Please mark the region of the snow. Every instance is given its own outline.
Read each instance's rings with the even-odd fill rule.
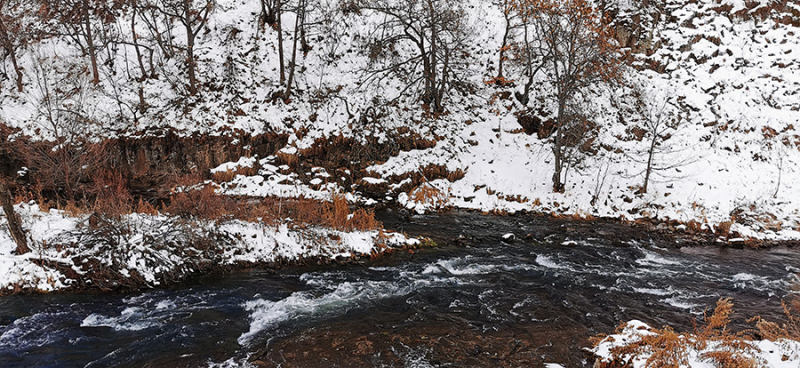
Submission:
[[[761,362],[765,367],[778,368],[793,368],[800,365],[800,342],[786,339],[780,339],[776,341],[763,340],[753,341],[743,341],[753,347],[753,353],[742,352],[747,356]],[[637,320],[632,320],[627,322],[621,333],[609,335],[596,346],[590,350],[600,361],[608,362],[612,357],[611,350],[616,347],[625,346],[640,340],[641,336],[653,335],[652,328],[644,322]],[[710,361],[702,359],[702,354],[717,351],[723,351],[727,349],[716,342],[711,341],[702,351],[690,346],[687,353],[688,368],[700,368],[713,367]],[[638,355],[626,357],[624,361],[633,363],[629,366],[635,368],[642,368],[647,366],[647,361],[650,356],[649,352]]]
[[[12,254],[16,246],[6,231],[0,231],[0,288],[10,290],[17,288],[49,292],[68,288],[78,281],[47,265],[41,266],[36,262],[46,261],[58,263],[71,268],[79,275],[85,274],[82,264],[92,259],[125,277],[131,277],[134,271],[143,278],[148,286],[157,286],[176,274],[182,277],[191,274],[197,262],[210,262],[220,265],[271,263],[283,260],[297,260],[317,257],[333,259],[382,251],[377,242],[393,247],[419,242],[397,233],[386,232],[379,241],[379,231],[361,231],[347,232],[313,227],[296,230],[287,223],[275,225],[237,221],[197,223],[189,230],[180,230],[181,224],[174,219],[163,215],[130,214],[120,219],[120,224],[131,232],[114,238],[93,238],[86,224],[88,216],[71,217],[62,211],[41,212],[38,205],[23,203],[15,207],[23,221],[23,228],[29,232],[32,252],[24,255]],[[226,240],[217,244],[218,254],[197,249],[192,242],[210,234],[219,234]],[[95,318],[85,320],[86,324],[103,324],[105,320]],[[5,229],[5,216],[0,221],[0,228]]]

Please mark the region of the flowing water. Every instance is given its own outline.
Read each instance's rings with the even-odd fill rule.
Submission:
[[[734,298],[737,324],[741,329],[747,316],[761,315],[780,320],[780,300],[791,292],[800,268],[800,251],[782,247],[765,250],[729,249],[714,247],[677,248],[652,234],[619,225],[519,217],[494,217],[460,213],[409,218],[386,211],[382,216],[387,227],[433,237],[441,246],[412,253],[403,252],[360,265],[297,268],[275,272],[257,270],[204,278],[176,288],[152,290],[131,295],[105,294],[18,296],[0,298],[0,367],[162,367],[229,366],[334,367],[540,366],[553,362],[568,367],[592,366],[593,361],[582,351],[591,335],[612,331],[621,320],[639,319],[649,323],[687,329],[722,296]],[[516,240],[503,241],[503,234],[514,233]]]

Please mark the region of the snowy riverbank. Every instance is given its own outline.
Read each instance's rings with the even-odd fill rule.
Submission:
[[[316,227],[295,229],[286,224],[270,225],[233,220],[220,223],[212,221],[186,221],[162,215],[131,214],[123,216],[116,224],[93,224],[89,215],[70,216],[63,211],[53,209],[43,213],[38,206],[23,203],[15,207],[23,220],[23,227],[29,234],[32,252],[24,255],[13,255],[15,244],[6,231],[0,232],[0,294],[37,291],[47,292],[77,288],[95,287],[102,289],[151,287],[162,285],[210,270],[259,265],[301,264],[305,261],[335,261],[379,253],[390,248],[418,244],[417,240],[407,238],[400,234],[375,231],[361,231],[345,232]],[[5,229],[5,217],[1,217],[0,226]]]
[[[627,321],[623,331],[608,336],[590,351],[598,357],[595,367],[617,367],[622,366],[636,368],[641,368],[661,364],[673,364],[688,368],[725,367],[736,362],[743,364],[748,360],[756,366],[775,368],[792,368],[800,365],[800,342],[787,339],[779,339],[775,341],[765,340],[731,340],[726,343],[720,341],[705,343],[700,343],[698,338],[681,335],[675,335],[676,340],[686,338],[689,343],[686,347],[675,344],[668,348],[666,346],[643,349],[638,353],[620,355],[619,349],[634,345],[646,336],[657,336],[652,327],[638,320]],[[723,360],[727,357],[733,357],[728,360]]]

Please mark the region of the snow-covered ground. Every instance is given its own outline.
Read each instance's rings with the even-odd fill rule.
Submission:
[[[257,27],[260,2],[253,0],[219,0],[205,31],[197,39],[198,74],[205,87],[197,97],[187,97],[180,57],[166,58],[156,52],[157,77],[141,82],[149,108],[141,115],[128,107],[138,105],[138,83],[130,83],[129,75],[137,75],[134,49],[127,43],[105,56],[103,83],[93,87],[85,74],[71,72],[86,61],[66,38],[51,38],[22,51],[20,59],[25,68],[26,92],[16,93],[10,82],[3,85],[0,97],[0,120],[29,134],[50,139],[64,130],[110,137],[168,127],[186,134],[289,133],[288,143],[276,154],[301,157],[320,138],[342,135],[366,143],[370,137],[386,143],[392,130],[405,127],[425,139],[438,140],[433,148],[404,151],[366,168],[367,177],[347,188],[335,175],[317,167],[304,181],[277,163],[275,157],[248,157],[217,169],[222,172],[240,166],[257,167],[255,175],[238,175],[220,190],[230,195],[328,198],[332,192],[344,192],[352,202],[369,203],[387,198],[418,212],[452,207],[489,211],[535,211],[549,214],[640,219],[676,220],[713,231],[723,225],[725,238],[800,239],[800,136],[795,125],[800,122],[799,5],[793,1],[667,0],[642,10],[632,1],[609,2],[622,18],[636,13],[647,27],[648,52],[634,54],[631,66],[625,66],[625,86],[597,86],[583,91],[586,113],[598,127],[591,153],[567,170],[565,193],[552,192],[553,157],[550,140],[523,133],[515,115],[524,108],[515,98],[492,98],[496,92],[514,92],[519,86],[499,90],[484,84],[495,72],[504,21],[499,5],[487,0],[464,1],[472,36],[465,81],[474,93],[452,93],[446,100],[447,114],[430,120],[414,95],[402,94],[404,76],[388,76],[379,83],[364,83],[369,58],[364,48],[381,16],[369,11],[341,14],[338,0],[322,0],[308,16],[311,52],[298,54],[297,95],[287,104],[271,95],[282,90],[277,71],[277,41],[275,29]],[[646,193],[639,194],[651,135],[637,133],[646,116],[673,116],[678,122],[654,157],[655,168]],[[391,180],[434,164],[465,173],[459,180],[432,179],[422,187],[400,190],[401,185]],[[533,108],[553,112],[552,89],[542,76],[532,94]],[[385,198],[365,198],[359,184],[389,184]],[[79,112],[86,124],[69,127],[67,116],[47,114],[61,107]],[[79,92],[55,98],[42,89],[47,85],[66,85]],[[293,12],[283,16],[285,52],[289,55]],[[173,25],[175,43],[184,40],[183,28]],[[129,28],[130,20],[125,14],[116,20],[120,29]],[[506,75],[512,80],[519,67],[508,62]],[[644,107],[637,110],[635,94],[643,95]],[[435,193],[434,197],[415,195],[423,188]]]
[[[340,259],[379,253],[388,248],[417,244],[417,240],[407,238],[400,234],[371,231],[345,232],[313,227],[298,230],[286,225],[269,225],[239,221],[185,223],[178,219],[161,215],[153,216],[134,213],[123,217],[118,224],[106,228],[92,229],[88,215],[70,216],[62,211],[52,209],[48,212],[42,212],[37,205],[23,203],[16,207],[30,236],[32,252],[24,255],[14,255],[15,243],[5,231],[0,231],[0,288],[4,293],[22,290],[46,292],[69,288],[90,279],[86,274],[92,272],[108,276],[109,282],[123,282],[127,279],[134,280],[136,287],[150,287],[186,277],[208,267],[244,266],[315,259]],[[6,228],[4,216],[0,226]]]
[[[776,341],[763,340],[753,341],[740,341],[750,347],[749,352],[742,349],[731,350],[731,346],[725,346],[719,343],[711,342],[701,349],[690,347],[685,350],[683,354],[679,354],[677,350],[670,354],[662,354],[662,357],[669,356],[676,357],[671,361],[683,367],[696,368],[715,367],[712,359],[715,352],[738,352],[743,356],[755,362],[757,366],[776,368],[792,368],[800,365],[800,342],[786,339],[780,339]],[[614,356],[612,349],[626,346],[641,340],[641,336],[654,335],[650,326],[638,320],[628,321],[621,333],[609,335],[596,346],[591,351],[601,363],[610,363]],[[641,368],[649,366],[648,361],[653,355],[653,350],[632,356],[628,355],[621,357],[623,361],[615,361],[620,366],[629,366],[635,368]],[[685,356],[685,361],[681,362],[679,356]]]

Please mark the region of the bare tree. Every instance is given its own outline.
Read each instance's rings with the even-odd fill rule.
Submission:
[[[96,24],[107,24],[116,19],[117,12],[122,3],[113,1],[107,2],[96,0],[45,0],[42,9],[39,14],[45,20],[54,19],[63,32],[55,31],[56,35],[69,36],[81,50],[83,54],[89,56],[93,84],[99,84],[100,80],[98,65],[98,50],[106,45],[99,45],[96,36]]]
[[[639,150],[630,150],[625,154],[637,164],[643,164],[645,168],[632,176],[644,175],[643,182],[637,191],[638,194],[647,193],[654,176],[665,176],[667,172],[692,163],[695,159],[690,156],[686,157],[680,153],[684,150],[674,144],[678,142],[673,139],[685,125],[686,120],[678,113],[679,109],[676,104],[680,98],[676,98],[670,93],[649,92],[639,89],[634,92],[637,111],[633,112],[637,118],[637,123],[627,128],[627,133],[623,140],[631,141],[635,140],[645,142],[646,148]]]
[[[144,113],[146,111],[147,107],[144,96],[144,89],[143,82],[154,72],[153,61],[153,50],[148,47],[149,55],[150,73],[148,73],[144,63],[142,50],[144,46],[140,44],[136,26],[138,15],[141,12],[139,0],[131,0],[130,5],[131,13],[130,17],[131,17],[130,27],[132,42],[135,51],[140,72],[140,76],[135,79],[139,83],[138,90],[138,99],[139,97],[138,109],[140,113]]]
[[[791,151],[797,148],[800,144],[796,135],[792,134],[794,129],[791,125],[785,127],[779,131],[772,127],[772,121],[768,121],[761,129],[762,136],[761,153],[754,154],[754,159],[772,162],[778,170],[776,187],[772,195],[773,198],[777,198],[781,185],[784,162]]]
[[[19,64],[17,52],[28,43],[29,30],[26,30],[24,20],[32,11],[25,4],[15,0],[0,0],[0,47],[3,51],[3,56],[0,60],[10,59],[12,65],[16,76],[16,85],[19,92],[23,92],[23,71]]]
[[[27,238],[22,227],[22,222],[18,215],[15,211],[13,205],[13,198],[9,189],[9,183],[11,179],[0,173],[0,204],[6,217],[7,227],[12,238],[17,245],[15,254],[20,255],[30,252],[28,245]],[[16,150],[11,147],[8,138],[11,132],[5,124],[0,123],[0,152],[5,157],[9,157],[13,152],[16,153]]]
[[[286,80],[283,44],[282,23],[282,19],[284,4],[284,0],[261,0],[260,2],[262,11],[259,17],[259,22],[261,27],[265,28],[264,25],[268,25],[276,31],[278,46],[279,72],[280,84],[283,85]]]
[[[406,85],[400,94],[419,88],[420,99],[435,113],[444,112],[444,98],[454,86],[462,82],[467,56],[466,49],[470,34],[461,0],[367,0],[362,9],[376,12],[383,15],[385,20],[373,31],[370,43],[370,57],[373,62],[368,70],[364,83],[380,81],[388,76],[394,76],[406,81]],[[406,47],[410,47],[415,51],[409,56],[394,51]]]
[[[304,38],[305,20],[308,5],[307,0],[298,0],[297,5],[294,11],[296,16],[293,33],[293,40],[291,58],[289,65],[289,71],[288,78],[284,95],[284,99],[288,100],[291,95],[294,80],[297,61],[297,51],[298,41],[301,41],[301,44],[305,44]],[[305,45],[301,48],[305,49]]]
[[[513,33],[521,25],[516,21],[520,14],[516,9],[516,4],[517,0],[500,0],[499,4],[504,18],[504,23],[503,34],[501,42],[501,46],[498,52],[498,70],[496,78],[497,81],[505,81],[504,66],[508,58],[507,54],[512,48],[511,43],[514,37]]]
[[[639,191],[642,193],[647,193],[651,174],[654,167],[654,157],[661,149],[667,140],[672,136],[679,126],[680,120],[671,111],[667,109],[672,99],[670,96],[656,101],[651,101],[646,103],[646,107],[641,124],[650,140],[647,151],[647,157],[643,185]],[[661,169],[659,166],[655,169]]]
[[[581,127],[586,122],[580,118],[585,115],[580,111],[582,106],[578,98],[582,90],[598,82],[615,80],[619,75],[619,52],[608,28],[601,20],[599,13],[585,0],[567,0],[563,1],[545,0],[532,0],[518,2],[518,10],[529,23],[527,27],[533,28],[532,34],[538,35],[538,39],[528,47],[531,60],[538,59],[546,68],[545,79],[554,89],[554,102],[556,110],[552,151],[554,155],[553,191],[564,192],[565,170],[570,162],[565,155],[565,144],[574,139],[567,135],[592,130]]]
[[[198,82],[196,74],[196,65],[195,48],[197,36],[207,23],[210,15],[216,4],[214,0],[158,0],[158,2],[151,3],[151,6],[166,16],[178,20],[185,29],[186,37],[186,45],[185,49],[186,57],[186,65],[188,73],[190,95],[196,95],[198,91]]]
[[[527,105],[530,99],[530,94],[539,72],[546,66],[550,56],[550,51],[545,45],[543,31],[547,28],[538,22],[542,22],[541,14],[554,5],[547,0],[509,0],[504,11],[507,19],[516,20],[520,23],[516,26],[522,30],[517,34],[506,32],[512,38],[509,46],[513,56],[513,63],[519,66],[520,79],[525,81],[522,91],[515,92],[515,96],[523,105]],[[504,40],[504,45],[509,41]]]

